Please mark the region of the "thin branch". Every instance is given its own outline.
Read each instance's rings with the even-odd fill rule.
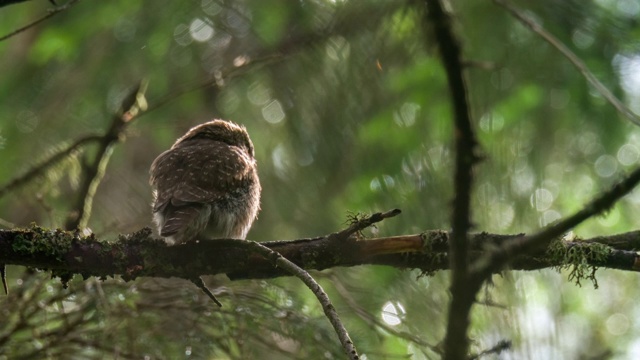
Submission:
[[[113,145],[118,141],[120,132],[124,124],[118,117],[114,117],[111,128],[101,139],[100,145],[94,161],[86,166],[84,169],[77,199],[70,212],[65,227],[67,229],[85,228],[92,208],[92,201],[98,186],[103,176],[111,154],[113,150]]]
[[[507,340],[500,340],[496,345],[489,349],[483,351],[477,354],[470,357],[470,360],[476,360],[480,359],[485,356],[490,355],[498,355],[502,352],[508,350],[512,348],[512,344],[511,341]]]
[[[182,96],[200,90],[211,88],[218,89],[222,87],[219,83],[223,84],[234,78],[265,66],[275,64],[288,58],[277,54],[270,54],[245,63],[240,66],[236,66],[220,73],[223,73],[216,78],[200,81],[179,87],[171,93],[165,95],[154,101],[144,113],[139,116],[148,114],[176,100]]]
[[[13,4],[22,2],[31,1],[29,0],[0,0],[0,7],[2,7]]]
[[[144,97],[147,88],[147,84],[146,80],[142,80],[138,85],[127,94],[122,101],[121,106],[120,113],[114,115],[109,129],[101,138],[98,150],[96,156],[93,161],[85,167],[76,202],[70,212],[65,225],[66,229],[86,228],[92,209],[93,198],[104,175],[115,144],[121,141],[123,133],[126,129],[127,125],[137,118],[141,112],[147,109],[146,99]]]
[[[26,184],[42,174],[49,168],[62,160],[78,148],[88,143],[95,141],[99,141],[102,137],[99,135],[89,135],[80,138],[70,145],[63,149],[59,150],[41,163],[35,166],[24,174],[11,180],[5,185],[0,188],[0,197],[1,197],[14,190]]]
[[[454,35],[450,16],[445,11],[439,0],[426,0],[427,14],[426,22],[432,25],[436,39],[447,75],[454,115],[456,157],[455,158],[454,191],[455,197],[453,203],[452,219],[451,223],[453,232],[450,244],[451,284],[451,301],[449,309],[448,322],[444,348],[444,359],[461,359],[467,356],[469,343],[467,333],[470,322],[469,316],[477,291],[467,286],[469,258],[468,231],[471,225],[470,203],[473,179],[472,172],[473,166],[479,159],[475,152],[477,141],[473,132],[461,57],[461,52],[459,42]]]
[[[10,33],[0,37],[0,42],[10,38],[29,29],[50,18],[68,9],[72,6],[76,4],[79,0],[70,0],[65,4],[48,10],[47,14],[36,20]]]
[[[203,280],[202,277],[198,276],[190,280],[194,284],[206,294],[218,307],[222,307],[222,305],[220,302],[206,285]]]
[[[4,263],[0,263],[0,276],[3,287],[6,296],[7,294],[8,296],[8,289],[6,277],[6,266]]]
[[[592,86],[622,115],[636,125],[640,126],[640,117],[625,105],[603,84],[596,77],[588,68],[586,64],[564,44],[540,25],[521,11],[510,4],[503,0],[494,0],[495,3],[504,8],[515,18],[541,37],[560,52],[565,57],[571,62]]]
[[[520,255],[534,252],[545,248],[555,239],[584,221],[596,215],[604,212],[608,210],[621,198],[632,190],[640,181],[640,168],[638,168],[629,175],[610,189],[588,204],[581,210],[559,222],[552,226],[547,227],[539,232],[529,236],[522,236],[505,243],[501,246],[494,250],[487,256],[480,258],[474,265],[472,269],[476,282],[481,282],[493,273],[501,269]]]
[[[113,147],[119,138],[112,138],[108,134],[102,141],[94,162],[85,168],[83,180],[80,187],[78,199],[75,205],[70,212],[70,215],[65,225],[66,229],[83,229],[87,227],[88,221],[92,210],[93,200],[98,187],[104,176],[110,157],[113,152]]]
[[[357,219],[347,228],[335,234],[338,238],[343,239],[347,239],[352,235],[371,226],[376,223],[380,222],[388,218],[395,217],[401,213],[401,209],[393,209],[383,213],[378,212],[361,219]]]
[[[300,279],[313,293],[321,304],[325,314],[329,320],[337,334],[343,348],[349,359],[355,360],[359,359],[357,351],[347,331],[337,313],[328,296],[317,282],[313,278],[310,274],[277,252],[257,242],[246,240],[234,240],[240,243],[265,257],[275,266],[281,267]]]
[[[455,197],[453,202],[452,223],[453,234],[451,244],[452,277],[462,279],[466,276],[468,263],[467,244],[467,232],[470,226],[470,204],[472,176],[471,170],[475,160],[474,149],[476,142],[473,132],[468,107],[466,86],[464,80],[459,45],[452,32],[450,16],[446,14],[438,0],[427,0],[428,14],[428,21],[432,23],[442,59],[447,75],[454,114],[456,156],[455,165],[454,183]]]

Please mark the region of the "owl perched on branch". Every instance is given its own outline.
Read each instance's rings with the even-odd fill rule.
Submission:
[[[232,122],[220,120],[213,120],[190,129],[185,135],[178,139],[172,147],[157,157],[151,166],[150,173],[150,182],[154,188],[153,215],[159,233],[170,245],[183,243],[198,238],[204,239],[215,238],[245,238],[259,210],[261,188],[258,177],[253,145],[245,128]]]

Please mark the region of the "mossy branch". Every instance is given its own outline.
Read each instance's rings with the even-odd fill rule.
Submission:
[[[177,246],[168,246],[161,240],[152,238],[150,229],[143,229],[133,234],[120,236],[116,241],[106,241],[92,236],[80,236],[80,233],[34,227],[0,232],[0,263],[32,267],[51,271],[66,281],[77,273],[86,278],[92,276],[103,278],[118,275],[128,281],[142,276],[153,277],[175,277],[190,279],[202,275],[227,274],[231,279],[268,278],[291,275],[286,270],[276,267],[269,261],[232,239],[221,239],[189,243]],[[448,269],[448,243],[451,236],[448,232],[435,230],[419,234],[361,240],[351,239],[337,243],[330,235],[316,238],[261,243],[277,252],[303,269],[314,270],[372,264],[390,266],[402,269],[417,269],[427,274]],[[640,231],[623,234],[580,241],[563,242],[552,251],[543,250],[518,257],[511,264],[512,270],[535,270],[544,268],[584,266],[608,268],[640,272],[640,258],[636,252],[628,250],[640,236]],[[470,235],[471,256],[482,256],[498,245],[510,242],[523,236],[480,233]],[[574,281],[592,278],[584,271],[573,271]]]

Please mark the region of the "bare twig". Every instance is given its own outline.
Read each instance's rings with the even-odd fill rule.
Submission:
[[[500,340],[496,345],[489,349],[483,351],[475,355],[470,357],[470,360],[477,360],[485,356],[490,355],[497,355],[504,351],[511,349],[512,345],[511,341],[507,340]]]
[[[495,3],[504,8],[515,18],[541,37],[560,52],[565,57],[571,62],[592,86],[622,115],[636,125],[640,126],[640,117],[625,105],[603,84],[597,78],[588,68],[586,64],[564,44],[540,25],[521,11],[510,4],[503,0],[494,0]]]
[[[444,359],[461,359],[466,357],[469,345],[467,335],[469,324],[469,314],[476,295],[476,290],[467,286],[469,258],[468,231],[471,225],[470,204],[472,184],[473,180],[472,173],[473,166],[479,159],[475,152],[477,142],[472,128],[466,86],[464,78],[460,46],[453,33],[451,19],[444,9],[439,0],[426,0],[426,6],[428,10],[426,22],[431,23],[447,75],[454,115],[456,158],[455,162],[453,211],[452,216],[452,237],[450,243],[451,292],[452,298],[449,309],[447,329],[444,347]]]
[[[345,239],[357,232],[361,231],[370,226],[385,219],[397,216],[401,213],[401,209],[393,209],[383,213],[378,212],[366,217],[362,219],[358,219],[347,228],[335,234],[340,239]]]
[[[29,29],[61,12],[62,12],[68,9],[72,6],[76,4],[79,0],[71,0],[63,5],[58,6],[54,8],[48,10],[47,14],[36,20],[18,29],[13,31],[10,33],[0,37],[0,41],[3,41],[12,37]]]
[[[0,263],[0,276],[2,283],[4,289],[5,295],[8,295],[8,289],[6,277],[6,266],[4,263]]]
[[[201,277],[198,276],[190,280],[193,283],[207,295],[218,307],[222,307],[222,305],[220,302],[210,290],[206,285]]]
[[[343,349],[350,359],[355,360],[360,359],[357,351],[347,331],[337,313],[328,296],[317,282],[313,279],[309,273],[287,259],[277,252],[257,242],[246,240],[233,240],[241,243],[247,247],[260,254],[270,261],[274,265],[282,268],[288,271],[293,275],[299,278],[314,294],[320,303],[323,309],[325,314],[334,328],[342,345]]]

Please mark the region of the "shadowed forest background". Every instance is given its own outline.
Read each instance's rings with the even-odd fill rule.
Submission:
[[[151,225],[149,167],[154,158],[193,126],[217,117],[244,124],[253,140],[262,188],[262,210],[247,239],[259,241],[305,238],[328,234],[343,229],[350,213],[371,213],[400,207],[402,214],[363,232],[367,236],[388,236],[451,228],[454,136],[450,95],[442,62],[425,18],[423,1],[258,1],[99,1],[83,0],[31,28],[0,41],[0,187],[26,172],[41,160],[85,136],[106,132],[125,95],[146,78],[149,110],[128,124],[123,140],[116,144],[95,195],[87,229],[103,239],[113,239]],[[616,110],[561,53],[494,1],[451,1],[450,10],[456,35],[460,38],[470,103],[483,160],[475,167],[472,206],[473,231],[505,234],[530,233],[573,213],[640,163],[640,130]],[[206,280],[224,306],[219,309],[191,283],[177,279],[142,278],[132,282],[74,278],[66,289],[48,274],[10,265],[7,270],[10,295],[0,297],[0,359],[74,358],[83,359],[343,359],[341,347],[313,294],[296,278],[232,281],[220,275]],[[506,339],[512,348],[485,358],[514,359],[634,358],[640,356],[640,293],[637,273],[599,269],[596,283],[568,281],[568,272],[551,269],[529,272],[504,272],[481,290],[472,314],[471,351],[479,354]],[[449,298],[449,271],[429,274],[380,266],[358,266],[311,273],[327,291],[364,359],[439,359],[445,333]],[[580,58],[594,76],[633,111],[640,111],[640,4],[631,0],[557,1],[511,1],[521,13],[541,25]],[[0,227],[7,229],[37,225],[62,229],[74,212],[83,165],[95,156],[97,143],[89,141],[42,175],[0,196]],[[604,215],[589,220],[568,235],[585,238],[640,229],[640,191],[635,190]],[[0,37],[42,17],[53,4],[38,0],[0,7]]]

